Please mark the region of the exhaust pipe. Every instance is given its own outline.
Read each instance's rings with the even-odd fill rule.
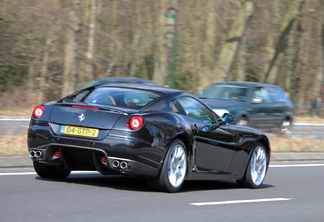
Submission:
[[[119,167],[120,164],[118,160],[113,160],[112,163],[112,167],[115,168]]]
[[[125,170],[126,169],[128,165],[126,161],[122,161],[120,164],[120,168],[123,170]]]
[[[34,158],[36,154],[35,155],[36,152],[32,150],[29,152],[29,157],[32,158]]]
[[[38,158],[42,157],[42,151],[39,150],[35,152],[35,157]]]

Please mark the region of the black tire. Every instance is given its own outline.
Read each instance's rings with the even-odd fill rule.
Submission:
[[[248,188],[254,188],[252,189],[258,188],[261,186],[265,178],[267,171],[268,165],[268,161],[269,159],[268,154],[263,144],[261,143],[257,143],[255,148],[253,150],[249,161],[247,167],[246,171],[243,178],[241,180],[237,180],[237,183],[239,187]]]
[[[70,175],[71,171],[63,168],[59,168],[55,166],[49,166],[35,161],[33,162],[34,168],[35,170],[38,175],[44,178],[57,179],[61,180],[64,179]]]
[[[158,191],[171,192],[169,193],[177,192],[180,190],[184,182],[187,172],[188,165],[186,148],[184,144],[180,139],[176,139],[170,145],[166,155],[161,169],[157,177],[151,178],[147,180],[147,183],[151,189]],[[176,154],[180,155],[177,158]],[[179,176],[179,178],[176,177]]]

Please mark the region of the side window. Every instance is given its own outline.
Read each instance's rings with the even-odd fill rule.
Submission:
[[[268,88],[269,95],[272,101],[276,103],[285,102],[287,101],[287,99],[285,95],[283,90],[281,88],[273,87],[268,87],[267,90]]]
[[[169,105],[171,107],[173,111],[177,113],[182,115],[186,115],[186,113],[183,109],[178,100],[176,100],[172,101]]]
[[[271,103],[271,101],[267,90],[263,87],[258,87],[256,88],[255,88],[253,93],[252,100],[253,103]]]
[[[178,99],[179,102],[182,106],[186,115],[190,117],[201,121],[210,124],[215,124],[217,123],[214,115],[213,112],[206,107],[198,101],[190,97],[182,97]]]
[[[84,91],[75,96],[74,100],[75,102],[79,102],[88,92],[89,94],[89,90],[85,90],[87,91]]]

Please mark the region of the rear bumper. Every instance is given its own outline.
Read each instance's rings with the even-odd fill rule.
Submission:
[[[163,158],[164,149],[156,146],[156,143],[150,143],[155,140],[148,135],[145,141],[142,136],[140,139],[123,135],[113,134],[109,135],[102,141],[58,135],[54,135],[49,126],[44,126],[34,125],[29,127],[28,132],[28,151],[40,151],[41,155],[37,157],[35,156],[31,157],[32,160],[49,165],[63,166],[67,169],[72,170],[93,170],[98,171],[103,174],[123,174],[133,176],[144,176],[155,177],[158,173]],[[112,163],[115,159],[120,162],[126,162],[127,167],[123,168],[119,167],[114,167]],[[61,153],[60,157],[56,157],[55,154],[57,151]],[[101,162],[102,157],[106,158],[107,162]]]

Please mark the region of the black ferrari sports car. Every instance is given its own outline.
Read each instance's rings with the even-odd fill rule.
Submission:
[[[108,85],[93,86],[76,92],[60,100],[39,105],[34,108],[28,131],[28,150],[36,171],[38,175],[45,178],[64,179],[74,170],[93,170],[105,175],[112,174],[121,174],[136,178],[146,179],[149,186],[154,190],[173,192],[179,191],[185,180],[236,180],[239,186],[243,187],[256,188],[260,187],[265,178],[270,158],[270,146],[268,138],[261,132],[255,129],[241,126],[227,125],[233,120],[233,116],[227,113],[220,117],[207,105],[195,96],[186,92],[168,88],[130,84],[112,84]]]

